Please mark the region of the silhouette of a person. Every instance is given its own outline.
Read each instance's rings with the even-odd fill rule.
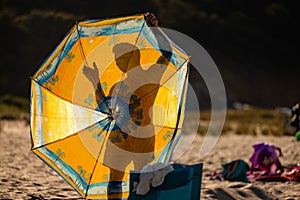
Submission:
[[[293,129],[293,133],[295,133],[299,131],[300,129],[300,103],[296,103],[292,108],[291,111],[292,111],[291,113],[290,124]]]
[[[122,188],[121,184],[125,173],[126,167],[133,161],[135,171],[139,170],[154,159],[154,155],[155,135],[151,120],[152,114],[151,108],[153,105],[159,89],[161,79],[167,67],[171,54],[170,46],[167,47],[168,51],[163,49],[164,55],[159,57],[156,64],[151,65],[148,69],[144,70],[141,66],[140,61],[140,50],[134,45],[127,43],[121,43],[113,46],[113,52],[115,56],[116,66],[123,72],[122,80],[113,85],[107,98],[101,88],[98,69],[96,63],[93,63],[93,68],[84,67],[83,72],[91,82],[95,88],[95,94],[98,105],[98,109],[107,112],[110,116],[111,124],[112,128],[106,144],[104,159],[103,164],[110,168],[110,175],[108,189],[108,199],[113,198],[115,193],[122,193]],[[146,18],[155,26],[157,26],[157,20],[153,14],[146,14]],[[149,127],[141,132],[141,127]],[[141,156],[135,156],[135,154],[143,154],[142,159]],[[130,135],[134,132],[139,135]],[[142,79],[143,85],[138,81]]]

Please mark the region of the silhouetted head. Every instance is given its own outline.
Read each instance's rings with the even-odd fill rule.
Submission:
[[[140,52],[138,48],[134,45],[127,43],[121,43],[114,46],[113,49],[114,55],[115,53],[116,64],[122,72],[127,72],[133,68],[135,67],[139,67],[140,65]]]

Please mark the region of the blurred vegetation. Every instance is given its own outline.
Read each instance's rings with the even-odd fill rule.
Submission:
[[[28,99],[15,96],[7,95],[3,95],[5,96],[0,96],[0,120],[9,120],[24,119],[28,119],[29,111],[29,101]]]
[[[289,123],[290,117],[288,114],[280,112],[279,110],[273,109],[268,109],[255,108],[247,110],[238,110],[228,109],[226,113],[226,117],[224,126],[221,134],[229,134],[227,133],[236,134],[240,134],[263,135],[289,135],[287,124]],[[201,112],[200,119],[200,124],[198,129],[198,133],[202,135],[206,134],[208,127],[208,123],[210,119],[210,111],[205,111]]]

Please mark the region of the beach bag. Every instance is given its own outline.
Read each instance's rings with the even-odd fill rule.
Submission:
[[[230,162],[222,164],[222,169],[223,167],[222,174],[222,178],[226,180],[233,181],[249,182],[247,175],[247,171],[248,171],[250,167],[249,166],[246,162],[240,159],[236,160],[234,160]]]
[[[172,165],[174,170],[166,175],[162,184],[156,187],[151,187],[149,192],[144,195],[140,195],[135,193],[135,187],[139,182],[140,172],[136,171],[130,171],[130,192],[128,200],[164,200],[169,199],[192,200],[199,200],[200,196],[202,176],[202,171],[203,163],[193,165],[186,165],[176,164]]]
[[[281,164],[279,160],[279,158],[276,152],[277,149],[279,152],[279,156],[283,156],[280,148],[273,145],[271,145],[264,143],[260,143],[258,144],[253,145],[254,151],[251,157],[250,156],[250,161],[252,164],[252,168],[254,169],[258,169],[267,173],[272,174],[276,174],[276,171],[281,168]]]

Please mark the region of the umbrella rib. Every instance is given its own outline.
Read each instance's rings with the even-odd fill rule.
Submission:
[[[86,67],[89,67],[89,65],[87,61],[86,56],[83,50],[83,46],[81,40],[80,33],[78,29],[78,22],[76,22],[76,28],[79,39],[78,38],[80,46],[80,51],[84,61]],[[101,84],[99,79],[99,82],[97,81],[98,82],[97,85],[95,89],[100,92],[100,94],[103,98],[103,100],[105,104],[107,109],[111,112],[111,110],[105,98],[106,97],[102,89]],[[95,81],[94,76],[91,76],[93,80],[94,83]],[[97,101],[98,106],[99,106],[99,102]],[[89,71],[88,71],[89,73],[91,72]],[[108,112],[107,114],[109,114]]]
[[[172,78],[183,66],[188,60],[189,59],[185,60],[185,62],[183,62],[183,63],[170,77],[161,84],[159,84],[159,86],[151,90],[147,93],[140,97],[140,99],[149,95],[153,92],[155,91],[162,86]]]
[[[87,185],[85,196],[86,198],[88,194],[88,189],[89,189],[92,178],[98,162],[99,158],[103,148],[103,146],[105,142],[104,140],[101,146],[98,154],[97,157],[95,164],[91,173],[91,175],[89,181]],[[106,129],[108,127],[110,127],[112,121],[110,119],[109,122],[102,130],[102,131]]]
[[[153,123],[153,126],[162,128],[175,129],[177,128],[175,127],[168,126],[160,125],[154,125]],[[182,128],[178,128],[176,129],[183,130],[183,128]]]
[[[96,110],[80,104],[73,102],[71,102],[67,99],[53,92],[49,89],[43,85],[39,83],[36,79],[32,78],[30,78],[40,86],[51,93],[52,94],[61,99],[65,101],[81,107],[85,108],[89,111],[93,112],[96,111]],[[98,112],[109,115],[111,113],[103,112],[104,111],[99,111],[97,110]]]
[[[81,52],[86,66],[88,66],[88,62],[87,62],[85,54],[83,50],[83,46],[80,37],[81,39],[80,34],[78,27],[78,22],[76,22],[76,29],[78,36],[79,43],[81,48]]]
[[[136,47],[137,42],[140,37],[142,30],[146,22],[145,20],[142,25],[138,35],[135,41],[134,47],[135,45]],[[125,70],[127,73],[128,65],[129,63],[132,58],[133,54],[133,51],[130,52],[132,52],[130,58],[129,58],[127,63],[126,70]],[[120,84],[118,92],[116,96],[120,96],[119,95],[121,92],[122,86],[120,83],[119,86]],[[122,72],[122,74],[121,78],[119,82],[123,82],[121,81],[125,79],[123,78],[125,73],[125,72]],[[114,111],[116,108],[116,103],[114,106]]]
[[[182,94],[180,100],[179,108],[177,116],[176,126],[174,127],[176,127],[174,131],[175,135],[174,133],[171,139],[172,143],[171,144],[173,147],[174,150],[175,146],[173,146],[174,140],[174,139],[176,135],[177,130],[179,129],[178,126],[180,119],[181,115],[182,103],[184,101],[184,97]],[[185,81],[182,89],[182,92],[183,94],[186,89],[186,87],[187,81]],[[185,80],[189,79],[188,78],[189,73],[189,69],[188,67],[187,72],[185,76]],[[173,150],[169,152],[167,157],[171,158],[170,157],[170,154]]]
[[[142,30],[145,24],[145,20],[144,23],[142,25],[138,35],[135,41],[134,46],[136,46],[137,42],[140,37]],[[131,59],[128,59],[126,70],[127,72],[128,66],[128,65],[130,61],[131,60],[133,55],[133,50],[130,58]],[[124,72],[123,73],[124,75]]]
[[[162,128],[172,129],[176,129],[176,128],[176,127],[166,126],[162,125],[158,125],[152,124],[147,126],[150,126]],[[118,129],[123,133],[127,133],[124,131],[123,131],[118,125]],[[177,129],[181,130],[183,130],[183,128],[177,128]],[[117,125],[119,124],[117,123],[116,123]]]
[[[65,137],[51,142],[47,143],[44,144],[33,148],[30,150],[34,150],[39,148],[44,147],[50,144],[56,143],[56,142],[64,140],[77,134],[81,132],[81,131],[91,127],[100,122],[102,122],[108,119],[109,117],[106,118],[93,124],[89,126],[84,128],[85,129],[79,130],[79,131]],[[106,127],[106,125],[103,129],[102,127],[102,130]],[[110,125],[110,122],[109,123]]]

